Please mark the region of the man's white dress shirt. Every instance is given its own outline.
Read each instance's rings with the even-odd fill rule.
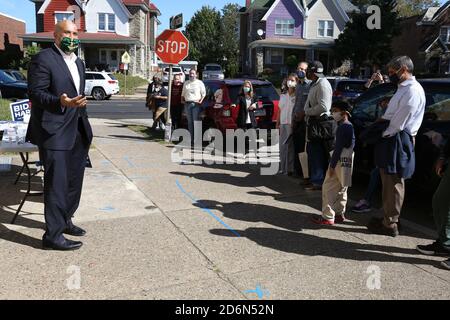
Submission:
[[[61,54],[70,72],[76,88],[78,94],[84,94],[80,92],[80,76],[76,62],[77,58],[77,56],[73,53],[67,54],[60,49],[57,45],[55,45],[58,50]],[[71,98],[75,98],[73,97],[68,97]]]

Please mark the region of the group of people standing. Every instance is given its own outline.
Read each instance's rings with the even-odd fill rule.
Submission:
[[[323,65],[318,61],[310,63],[302,62],[298,65],[297,72],[289,75],[286,80],[286,90],[280,98],[280,112],[277,123],[280,133],[280,173],[289,175],[298,174],[304,176],[302,184],[305,189],[311,191],[322,191],[322,215],[313,217],[313,222],[319,225],[329,225],[346,222],[347,191],[351,184],[355,139],[354,129],[350,121],[352,107],[345,101],[332,102],[332,87],[323,74]],[[366,212],[368,204],[381,179],[384,217],[371,219],[367,227],[372,233],[396,237],[399,233],[399,220],[405,196],[405,180],[411,178],[415,170],[415,138],[422,123],[425,111],[426,101],[425,91],[413,75],[414,67],[412,60],[405,55],[392,59],[388,65],[388,80],[378,71],[368,83],[368,88],[374,84],[389,81],[399,87],[392,98],[385,98],[379,102],[384,114],[362,134],[361,138],[367,143],[374,144],[376,166],[372,172],[367,196],[354,207],[354,212]],[[436,166],[436,173],[443,179],[433,198],[433,211],[439,237],[433,244],[416,247],[419,252],[428,255],[450,256],[450,177],[450,169],[445,170],[445,166],[450,160],[450,142],[447,143]],[[317,128],[327,129],[324,123],[329,123],[333,119],[337,125],[332,146],[325,139],[321,139]],[[307,167],[298,159],[300,153],[307,153]],[[450,259],[441,263],[443,267],[450,269]]]

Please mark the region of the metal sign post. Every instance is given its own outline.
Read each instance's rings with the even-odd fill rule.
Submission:
[[[125,97],[127,89],[127,78],[128,68],[128,64],[131,63],[131,58],[127,51],[121,57],[121,62],[124,66],[125,79],[125,83],[124,96]]]
[[[171,102],[173,75],[173,66],[171,63],[169,66],[169,73],[168,94],[168,98],[167,103],[168,101],[167,116],[167,122],[165,128],[165,139],[166,143],[171,141],[172,131],[171,106]]]

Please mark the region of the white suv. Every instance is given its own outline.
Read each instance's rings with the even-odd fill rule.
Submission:
[[[102,100],[111,98],[112,95],[119,93],[119,81],[111,74],[104,72],[96,72],[86,71],[85,96],[92,96],[96,100]]]

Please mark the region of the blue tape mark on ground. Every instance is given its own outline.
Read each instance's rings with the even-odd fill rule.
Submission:
[[[98,209],[101,211],[111,212],[116,211],[116,208],[115,208],[111,206],[107,206],[103,208]]]
[[[209,209],[207,208],[202,207],[201,205],[195,197],[191,194],[184,190],[184,189],[181,185],[178,180],[176,180],[176,184],[180,191],[184,194],[189,198],[191,199],[194,204],[198,204],[203,211],[207,213],[232,232],[234,234],[238,237],[241,237],[239,233],[235,230],[229,226],[222,220]]]
[[[123,158],[128,164],[131,168],[134,168],[135,166],[131,160],[127,157],[123,157]]]

